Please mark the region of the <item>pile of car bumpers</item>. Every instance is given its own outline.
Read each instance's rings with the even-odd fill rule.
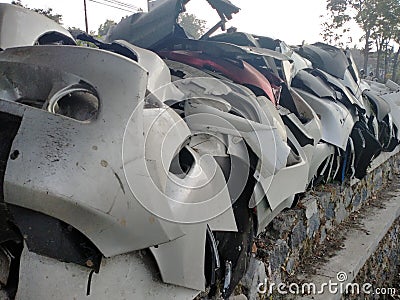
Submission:
[[[302,193],[323,182],[343,182],[364,177],[371,162],[382,152],[393,152],[397,146],[400,123],[400,87],[392,81],[385,85],[361,80],[350,52],[321,43],[290,47],[280,40],[234,31],[214,35],[207,33],[199,40],[190,39],[175,21],[188,1],[169,0],[148,13],[139,13],[124,19],[109,34],[107,43],[80,32],[74,37],[66,30],[44,17],[26,9],[7,4],[0,4],[0,281],[2,290],[11,298],[61,299],[156,298],[190,299],[205,289],[210,297],[220,292],[223,297],[228,297],[246,271],[254,238],[284,209],[290,209]],[[240,10],[227,0],[207,0],[222,19],[216,26],[224,29],[226,21]],[[76,46],[77,38],[93,46]]]

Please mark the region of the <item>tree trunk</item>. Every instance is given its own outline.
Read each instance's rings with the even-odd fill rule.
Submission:
[[[395,81],[396,83],[397,77],[397,73],[398,63],[400,52],[400,46],[394,57],[394,60],[392,72],[392,81]]]
[[[377,41],[376,39],[377,51],[377,58],[375,74],[374,74],[377,79],[379,80],[380,78],[380,67],[381,55],[383,46],[383,43],[379,43],[378,39]]]
[[[391,55],[391,53],[389,51],[388,42],[386,42],[385,45],[385,52],[384,69],[384,76],[383,81],[385,82],[387,80],[387,76],[389,67],[389,59]]]
[[[370,36],[370,32],[368,29],[366,32],[365,40],[364,57],[364,71],[367,76],[368,74],[368,70],[369,52],[369,46]]]

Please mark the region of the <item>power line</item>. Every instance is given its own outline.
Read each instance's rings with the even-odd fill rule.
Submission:
[[[124,8],[113,5],[106,3],[94,0],[87,0],[91,2],[92,2],[106,6],[121,10],[129,12],[135,12],[132,9]]]
[[[135,6],[131,4],[126,3],[121,1],[115,0],[103,0],[104,2],[108,2],[115,5],[124,7],[136,10],[137,10],[139,9]]]
[[[116,6],[106,3],[94,0],[88,0],[91,2],[97,3],[102,5],[110,7],[121,10],[129,12],[135,12],[135,9],[134,11],[132,7],[132,9],[124,8]]]

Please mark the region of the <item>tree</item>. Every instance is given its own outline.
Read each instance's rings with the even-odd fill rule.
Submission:
[[[393,40],[395,32],[394,29],[399,23],[398,16],[399,18],[398,11],[399,5],[398,0],[369,0],[374,3],[373,8],[375,11],[376,18],[371,35],[371,37],[375,40],[377,51],[377,61],[375,75],[381,79],[386,78],[388,71],[388,67],[389,59],[392,55],[393,47],[388,44]],[[382,57],[383,56],[384,62],[384,77],[380,78],[380,69]]]
[[[393,61],[392,74],[392,80],[395,81],[397,80],[397,73],[398,65],[400,54],[400,47],[399,47],[397,52],[395,53]],[[395,42],[399,45],[400,45],[400,28],[398,27],[397,26],[394,30],[393,38]]]
[[[27,8],[45,16],[51,19],[59,24],[62,24],[62,15],[60,14],[53,13],[53,9],[51,8],[46,9],[38,8],[29,8],[24,5],[23,5],[21,0],[15,0],[11,2],[11,4]]]
[[[378,16],[377,5],[377,0],[360,0],[353,4],[353,7],[355,7],[357,12],[355,19],[360,26],[364,32],[364,36],[363,37],[365,41],[364,48],[364,70],[367,70],[370,50],[371,40],[371,36],[373,35],[374,29],[377,25]]]
[[[367,70],[371,41],[374,41],[377,49],[377,58],[376,75],[379,76],[380,64],[382,54],[385,54],[385,61],[389,62],[389,42],[395,37],[395,28],[398,28],[400,23],[400,4],[398,0],[327,0],[328,20],[323,25],[324,29],[322,34],[325,41],[331,42],[333,41],[337,43],[343,35],[336,32],[341,29],[343,33],[348,32],[349,28],[348,25],[349,21],[354,20],[364,32],[363,38],[365,42],[364,51],[364,69]]]
[[[206,32],[206,22],[205,20],[197,19],[195,15],[193,14],[186,13],[182,13],[179,17],[178,22],[181,27],[186,31],[186,33],[193,37],[193,38],[198,39]]]
[[[112,20],[107,19],[104,23],[99,26],[98,31],[98,35],[101,36],[106,36],[109,30],[112,26],[116,25],[116,22]]]
[[[12,1],[11,4],[22,7],[24,7],[24,6],[21,1],[22,0],[14,0],[16,1]]]
[[[52,8],[44,9],[36,8],[32,10],[47,17],[51,19],[59,24],[62,24],[62,15],[58,14],[54,14]]]
[[[351,17],[348,11],[348,4],[347,0],[327,0],[327,5],[328,17],[326,21],[322,23],[323,31],[321,35],[325,41],[329,43],[340,47],[343,46],[342,41],[343,35],[350,30],[347,24],[351,19]]]
[[[400,22],[398,18],[400,17],[400,4],[395,5],[391,9],[390,25],[390,32],[392,36],[392,40],[398,45],[400,45]],[[397,75],[398,71],[397,72],[400,53],[400,48],[399,46],[398,50],[393,56],[392,77],[390,78],[394,81],[398,80],[397,79]]]
[[[376,23],[377,17],[374,7],[376,4],[376,0],[326,0],[327,2],[328,20],[323,25],[324,28],[323,33],[323,39],[331,44],[333,40],[335,45],[342,46],[340,43],[343,34],[336,33],[341,30],[344,33],[349,32],[350,29],[348,25],[351,20],[356,21],[363,31],[364,33],[363,39],[365,40],[364,55],[364,68],[366,71],[368,64],[369,48],[370,44],[371,32]]]

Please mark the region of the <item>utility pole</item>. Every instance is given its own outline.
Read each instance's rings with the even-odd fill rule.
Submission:
[[[89,33],[88,26],[87,11],[87,9],[86,0],[84,0],[84,5],[85,21],[86,31],[87,35]]]

